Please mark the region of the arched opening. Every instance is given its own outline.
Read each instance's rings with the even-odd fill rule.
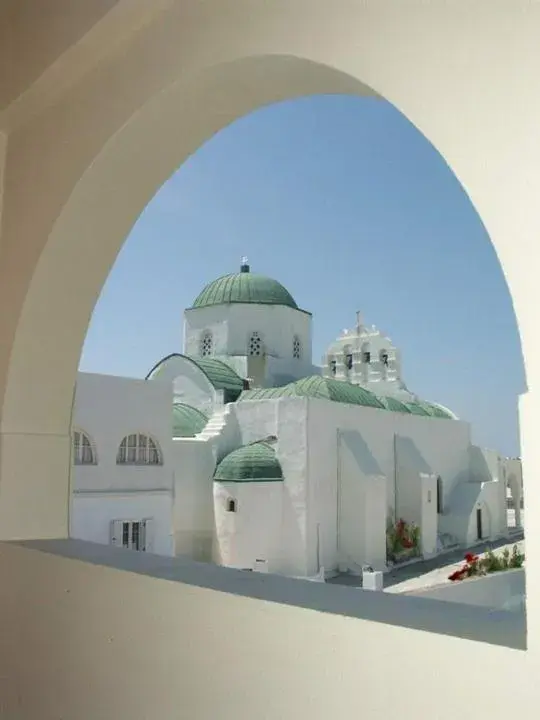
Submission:
[[[408,116],[444,155],[479,210],[504,267],[519,320],[531,391],[521,404],[521,428],[526,474],[534,480],[540,468],[535,425],[540,412],[536,307],[540,298],[535,262],[531,262],[531,238],[539,237],[540,153],[537,138],[540,111],[534,90],[540,53],[535,9],[528,3],[478,2],[464,12],[462,3],[437,2],[412,8],[410,3],[323,3],[316,10],[305,0],[293,3],[261,3],[251,13],[245,4],[181,2],[140,3],[119,33],[98,27],[92,42],[77,42],[75,63],[65,58],[1,118],[0,155],[3,173],[0,279],[1,307],[10,309],[0,319],[1,466],[0,538],[57,537],[67,532],[71,406],[78,359],[87,325],[102,284],[133,222],[160,184],[211,134],[235,118],[268,102],[315,92],[366,92],[366,83]],[[519,688],[493,698],[481,693],[449,698],[444,711],[449,716],[465,709],[480,716],[486,710],[509,715],[534,683],[534,663],[516,653],[409,631],[411,651],[420,665],[437,656],[439,673],[431,678],[429,691],[403,675],[397,643],[404,636],[379,623],[346,622],[353,641],[338,643],[336,662],[328,664],[324,639],[338,637],[342,627],[325,612],[316,617],[321,639],[302,645],[302,638],[314,637],[309,613],[249,601],[245,613],[233,611],[227,598],[208,591],[199,609],[185,600],[194,613],[183,644],[174,639],[176,661],[179,647],[194,647],[195,659],[177,683],[169,683],[168,709],[190,704],[214,717],[227,702],[231,717],[249,706],[257,716],[271,698],[278,716],[293,717],[306,694],[314,690],[314,701],[347,715],[367,641],[376,649],[364,669],[366,687],[378,687],[381,677],[395,677],[397,701],[372,695],[372,715],[401,711],[404,690],[416,712],[428,715],[435,696],[445,697],[449,678],[483,668],[482,682],[503,687],[510,665]],[[58,629],[69,629],[70,612],[50,615],[50,627],[40,619],[41,607],[20,603],[55,656],[38,684],[32,663],[16,673],[15,684],[47,714],[53,705],[73,717],[102,708],[105,682],[92,683],[92,694],[71,693],[68,700],[60,688],[70,671],[81,689],[72,649],[57,650]],[[261,610],[265,611],[265,629],[252,649],[262,669],[242,693],[229,693],[252,654],[222,664],[223,679],[210,699],[200,691],[207,679],[208,660],[196,652],[210,616],[217,657],[226,657],[261,630]],[[160,597],[145,588],[140,600],[132,594],[131,616],[124,611],[117,644],[128,646],[134,617],[145,625],[147,646],[157,636],[164,660],[168,641],[146,609],[154,598],[159,615]],[[108,682],[112,706],[123,707],[124,677],[141,677],[141,660],[153,653],[127,653],[119,682]],[[532,536],[527,623],[535,640],[538,636],[539,584]],[[153,707],[163,682],[147,665],[147,695],[125,699],[126,708]],[[89,635],[95,626],[84,612],[79,634],[99,660],[111,654]],[[286,622],[302,657],[289,657],[272,641]],[[78,563],[79,600],[86,608],[93,586],[83,563]],[[526,497],[533,518],[540,508],[540,495],[532,482]],[[114,593],[97,597],[122,601],[121,584],[113,585]],[[45,582],[39,605],[51,604]],[[18,649],[22,669],[26,647]],[[101,673],[116,672],[113,664]]]
[[[93,465],[97,464],[97,454],[95,445],[87,433],[80,429],[74,429],[73,434],[73,461],[75,465]]]
[[[119,446],[116,461],[116,465],[162,465],[162,455],[159,447],[156,441],[145,433],[138,432],[129,434],[123,438]]]
[[[14,325],[6,364],[2,419],[8,444],[18,427],[20,444],[38,427],[46,446],[47,459],[41,466],[40,482],[52,491],[47,494],[48,502],[36,525],[14,516],[1,525],[4,536],[65,534],[69,464],[66,440],[69,436],[72,394],[80,347],[97,295],[130,227],[158,186],[208,137],[240,116],[274,101],[312,93],[356,93],[389,98],[440,149],[458,174],[485,217],[494,241],[502,252],[505,233],[511,221],[530,217],[527,207],[517,201],[501,219],[490,185],[478,177],[478,160],[484,157],[469,146],[463,154],[463,129],[452,128],[437,109],[439,101],[450,102],[448,94],[433,95],[434,85],[429,85],[429,103],[410,93],[410,78],[425,65],[398,63],[389,75],[369,69],[375,67],[380,40],[367,46],[361,62],[344,58],[332,64],[310,56],[305,47],[297,54],[281,53],[238,59],[173,76],[173,82],[147,93],[136,106],[119,118],[112,118],[104,130],[66,170],[46,217],[35,219],[43,224],[33,229],[41,244],[25,281],[25,297],[13,311],[19,322]],[[3,453],[2,480],[13,488],[19,506],[25,503],[25,493],[17,486],[14,453]],[[65,271],[83,261],[85,269],[84,279]],[[17,137],[12,156],[16,158],[25,138]],[[17,237],[25,227],[14,222],[8,227]],[[29,190],[44,198],[38,181],[34,181]],[[39,362],[29,349],[40,347]],[[50,151],[65,152],[52,142]],[[42,401],[35,403],[37,387]],[[117,191],[111,194],[111,183]]]

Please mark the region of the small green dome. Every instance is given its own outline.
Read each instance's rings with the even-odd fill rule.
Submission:
[[[249,265],[243,264],[239,273],[231,274],[220,277],[206,286],[194,301],[192,308],[199,308],[216,305],[236,303],[279,305],[298,309],[296,302],[286,288],[277,281],[268,277],[250,272]]]
[[[275,447],[267,442],[258,442],[242,447],[228,454],[218,465],[214,474],[214,480],[218,482],[270,482],[283,481],[283,472],[275,453]]]
[[[173,438],[190,437],[194,437],[198,434],[203,431],[209,419],[201,411],[189,405],[181,403],[175,403],[173,406]]]

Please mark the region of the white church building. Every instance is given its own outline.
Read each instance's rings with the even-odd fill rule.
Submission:
[[[356,326],[330,346],[321,367],[312,364],[312,317],[278,281],[253,273],[244,259],[239,272],[221,277],[205,287],[185,314],[183,353],[174,353],[158,361],[144,380],[82,373],[78,375],[74,407],[71,536],[164,555],[180,555],[237,568],[298,576],[360,571],[366,565],[379,569],[415,557],[431,557],[449,547],[466,546],[507,536],[507,491],[511,494],[517,527],[521,525],[522,490],[521,463],[472,444],[470,425],[439,404],[423,400],[408,389],[402,379],[400,352],[374,326],[366,327],[358,314]]]

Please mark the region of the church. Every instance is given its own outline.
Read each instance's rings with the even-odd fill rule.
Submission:
[[[419,397],[402,380],[400,353],[389,338],[357,316],[354,329],[345,331],[329,348],[320,366],[312,360],[312,314],[298,306],[290,292],[277,281],[253,272],[244,257],[239,271],[208,283],[184,314],[183,350],[160,359],[142,379],[78,373],[73,412],[73,462],[70,531],[72,537],[165,555],[179,555],[236,568],[301,577],[330,576],[345,572],[360,574],[366,566],[384,571],[395,564],[433,556],[448,549],[507,536],[507,491],[512,496],[517,527],[521,526],[522,484],[520,461],[472,444],[470,424],[439,403]]]

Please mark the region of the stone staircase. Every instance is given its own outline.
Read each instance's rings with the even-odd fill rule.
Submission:
[[[197,435],[197,438],[201,440],[210,440],[220,436],[227,423],[227,420],[230,413],[230,405],[226,405],[219,408],[214,411],[203,431]]]

